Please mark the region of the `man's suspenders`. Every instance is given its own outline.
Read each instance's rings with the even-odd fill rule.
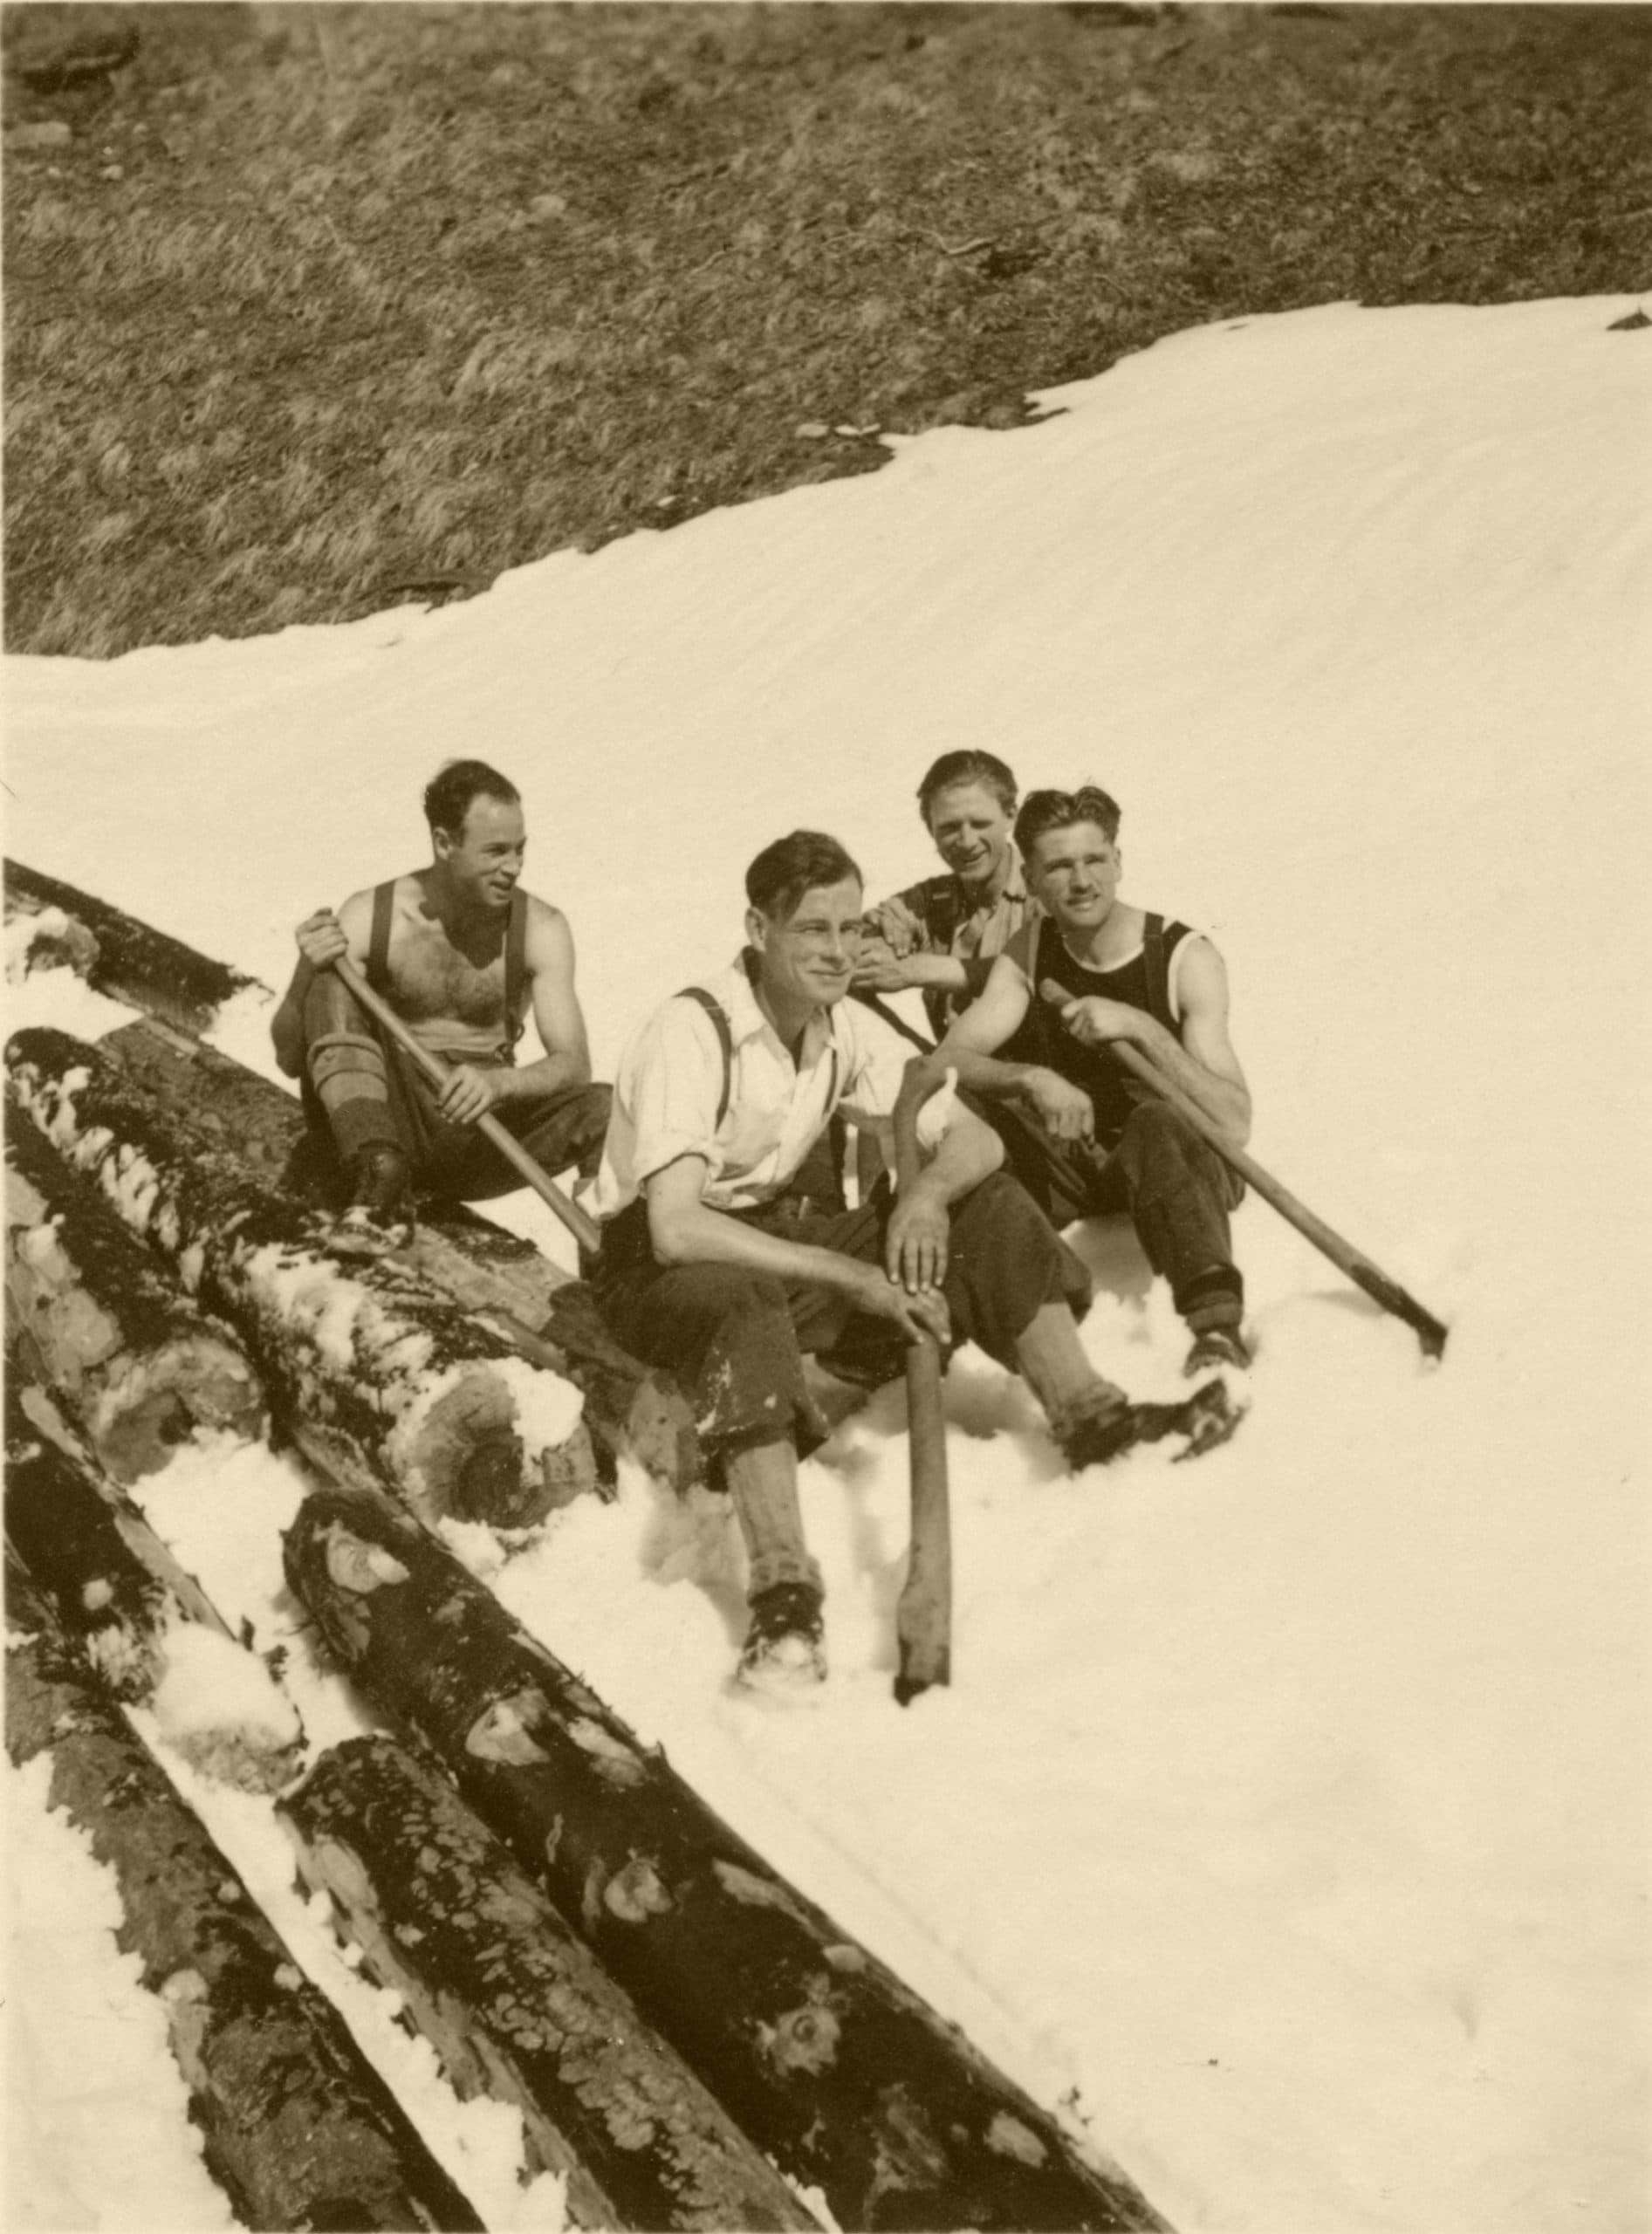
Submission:
[[[720,1127],[727,1114],[730,1102],[733,1049],[732,1031],[729,1018],[722,1004],[704,988],[696,985],[685,988],[675,997],[696,1002],[710,1018],[716,1033],[722,1054],[723,1066],[722,1083],[714,1129]]]
[[[383,997],[389,996],[388,957],[395,880],[379,884],[374,894],[370,942],[365,975],[368,985]]]
[[[527,896],[519,887],[512,890],[505,944],[504,990],[505,1032],[504,1048],[509,1059],[525,1027],[525,948],[527,921]]]
[[[524,995],[527,897],[519,888],[512,891],[505,940],[504,986],[504,1028],[501,1042],[501,1055],[508,1061],[525,1027]],[[395,879],[374,887],[369,948],[365,975],[369,986],[387,999],[390,994],[388,960],[395,886]]]
[[[694,1001],[709,1016],[716,1033],[723,1059],[723,1078],[714,1127],[719,1129],[729,1110],[731,1094],[733,1043],[731,1024],[724,1008],[707,989],[696,985],[684,988],[676,997]],[[835,1109],[839,1066],[838,1049],[834,1039],[832,1047],[832,1070],[828,1086],[827,1105],[833,1123],[837,1122]]]

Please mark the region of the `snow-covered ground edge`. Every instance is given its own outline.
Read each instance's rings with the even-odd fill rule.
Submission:
[[[1607,331],[1627,299],[1368,313],[1347,305],[1188,333],[1046,400],[1062,415],[1010,436],[954,428],[904,443],[888,469],[519,571],[470,606],[83,666],[22,661],[10,669],[13,851],[278,983],[305,910],[420,856],[417,787],[446,753],[481,750],[524,783],[539,883],[572,913],[600,1067],[648,1005],[734,945],[743,862],[778,828],[813,822],[847,838],[881,891],[928,867],[908,795],[935,751],[971,743],[1006,753],[1028,785],[1096,776],[1124,799],[1128,894],[1208,924],[1228,957],[1265,1162],[1455,1323],[1439,1373],[1254,1203],[1237,1225],[1263,1351],[1244,1438],[1200,1467],[1064,1482],[1025,1398],[978,1360],[955,1366],[949,1391],[961,1569],[957,1686],[902,1718],[888,1709],[888,1615],[903,1540],[901,1407],[880,1396],[805,1470],[807,1517],[830,1580],[833,1686],[816,1715],[755,1717],[719,1688],[738,1621],[738,1573],[716,1510],[663,1508],[634,1479],[615,1508],[571,1512],[496,1585],[744,1830],[1049,2101],[1066,2099],[1179,2225],[1293,2234],[1375,2226],[1457,2234],[1641,2224],[1644,2183],[1644,1119],[1623,1020],[1643,1018],[1647,531],[1635,464],[1648,456],[1648,340]],[[1096,1355],[1147,1393],[1174,1361],[1166,1302],[1103,1236],[1128,1284],[1087,1332]]]

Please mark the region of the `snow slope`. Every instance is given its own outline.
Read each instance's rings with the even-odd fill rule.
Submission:
[[[1228,957],[1262,1161],[1454,1325],[1440,1370],[1258,1203],[1237,1220],[1259,1347],[1254,1416],[1231,1447],[1175,1470],[1152,1454],[1068,1481],[1024,1392],[977,1354],[949,1379],[958,1574],[954,1688],[901,1715],[889,1704],[890,1617],[905,1538],[902,1401],[881,1394],[804,1470],[807,1518],[827,1572],[833,1681],[817,1709],[779,1716],[723,1691],[740,1615],[737,1555],[710,1500],[669,1508],[633,1479],[617,1506],[571,1510],[495,1586],[752,1839],[1047,2102],[1063,2100],[1186,2234],[1544,2234],[1645,2224],[1645,1379],[1649,1210],[1642,1089],[1651,333],[1607,331],[1627,302],[1588,299],[1483,310],[1331,308],[1189,332],[1045,400],[1054,416],[1010,435],[952,428],[899,443],[891,467],[520,570],[468,606],[86,663],[16,660],[7,668],[10,851],[279,983],[299,915],[422,856],[418,790],[442,757],[479,751],[524,786],[533,883],[570,910],[600,1068],[648,1007],[737,943],[744,861],[780,829],[811,824],[845,838],[878,893],[929,866],[910,795],[936,752],[972,744],[1005,754],[1027,785],[1097,778],[1123,800],[1127,895],[1208,925]],[[1148,1395],[1175,1377],[1175,1320],[1125,1237],[1086,1239],[1120,1283],[1086,1333],[1103,1367]],[[268,1065],[250,1018],[234,1049]]]

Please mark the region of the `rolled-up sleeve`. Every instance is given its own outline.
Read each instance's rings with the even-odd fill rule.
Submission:
[[[874,1012],[859,1004],[846,1004],[850,1049],[847,1081],[840,1103],[847,1116],[858,1126],[886,1134],[913,1048]]]
[[[635,1045],[617,1088],[628,1135],[626,1180],[638,1189],[651,1175],[687,1155],[705,1157],[714,1175],[719,1164],[716,1140],[718,1107],[723,1090],[723,1056],[714,1023],[695,1003],[678,999],[667,1004],[648,1024]]]

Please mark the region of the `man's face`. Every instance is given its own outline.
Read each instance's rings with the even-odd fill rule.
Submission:
[[[1038,898],[1061,928],[1077,932],[1092,931],[1107,918],[1115,901],[1121,874],[1121,857],[1116,846],[1094,822],[1084,822],[1045,833],[1034,841],[1028,868]]]
[[[1011,820],[995,793],[983,784],[969,783],[946,788],[936,795],[929,808],[929,825],[933,841],[948,867],[965,884],[987,883],[1000,867],[1011,843]]]
[[[479,794],[470,801],[458,833],[433,832],[433,849],[459,891],[479,906],[492,909],[506,909],[523,868],[525,846],[525,822],[519,804]]]
[[[830,1008],[846,995],[859,950],[864,896],[860,881],[852,877],[832,885],[806,889],[792,915],[782,923],[752,909],[747,918],[748,936],[761,958],[761,977],[765,991],[787,1002]]]

